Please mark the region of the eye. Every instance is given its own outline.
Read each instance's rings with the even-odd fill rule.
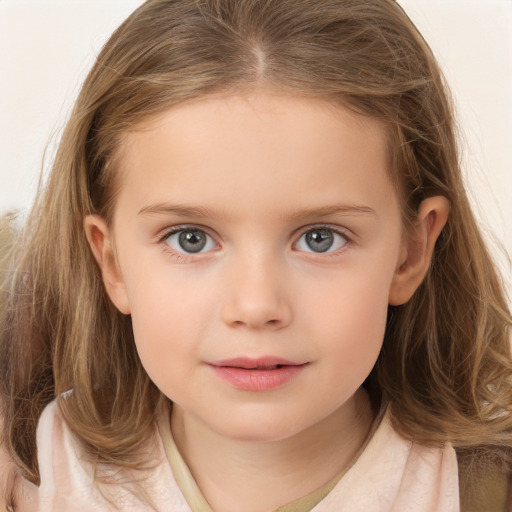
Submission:
[[[169,247],[175,251],[190,254],[192,254],[209,251],[215,248],[216,244],[210,236],[202,230],[190,228],[188,229],[180,229],[172,232],[165,237],[164,241]]]
[[[333,252],[340,249],[348,243],[348,239],[343,235],[332,229],[328,228],[314,228],[306,232],[301,236],[296,245],[297,249],[302,251],[320,253]]]

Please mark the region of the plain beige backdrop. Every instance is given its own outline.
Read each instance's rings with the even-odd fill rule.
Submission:
[[[113,30],[142,0],[0,0],[0,214],[13,210],[26,211],[34,195],[42,168],[48,169],[61,130],[79,86],[99,49]],[[399,0],[425,37],[438,57],[453,91],[460,123],[463,166],[476,211],[490,239],[497,239],[494,250],[512,293],[512,270],[507,258],[512,251],[512,0]]]

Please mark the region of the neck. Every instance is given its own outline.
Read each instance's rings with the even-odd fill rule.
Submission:
[[[205,498],[215,512],[259,512],[272,510],[302,497],[322,487],[348,467],[365,442],[372,423],[372,411],[365,391],[359,391],[346,403],[320,422],[288,438],[275,441],[250,441],[227,438],[205,427],[203,423],[188,415],[179,407],[173,406],[172,429],[176,444]]]

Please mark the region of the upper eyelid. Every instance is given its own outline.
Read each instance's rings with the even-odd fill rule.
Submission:
[[[161,242],[168,238],[171,235],[183,231],[191,231],[195,230],[204,232],[213,239],[219,238],[217,234],[213,234],[213,230],[205,226],[194,224],[182,224],[180,225],[170,226],[159,231],[159,233],[155,236],[156,240]]]
[[[323,229],[332,231],[341,236],[345,237],[348,241],[352,241],[356,236],[352,231],[347,228],[339,226],[336,226],[328,224],[315,224],[311,225],[298,229],[299,237],[311,231],[315,230],[319,230]]]

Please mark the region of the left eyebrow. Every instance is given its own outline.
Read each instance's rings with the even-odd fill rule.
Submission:
[[[368,206],[351,204],[336,204],[323,207],[302,209],[285,216],[286,220],[299,220],[303,219],[329,217],[335,215],[371,215],[375,216],[376,214],[375,210]]]

